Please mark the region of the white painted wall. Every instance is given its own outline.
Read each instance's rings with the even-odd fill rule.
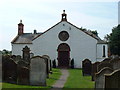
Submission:
[[[95,60],[99,60],[104,59],[100,56],[102,56],[102,44],[97,45],[97,40],[88,35],[82,31],[78,29],[75,27],[74,27],[68,23],[63,21],[64,22],[59,23],[58,25],[54,27],[50,30],[43,34],[39,37],[34,40],[33,39],[33,44],[30,44],[26,46],[30,47],[31,52],[35,54],[33,55],[38,55],[43,56],[41,55],[46,55],[50,56],[51,60],[52,60],[56,59],[57,61],[58,54],[57,49],[59,45],[59,44],[63,43],[67,43],[70,47],[71,51],[70,52],[70,56],[71,60],[73,57],[75,61],[75,67],[77,68],[81,68],[82,66],[82,60],[86,59],[87,58],[91,60],[93,62],[97,61]],[[12,47],[12,52],[13,50],[12,54],[18,55],[22,55],[22,49],[27,45],[21,44],[14,44]],[[58,34],[62,31],[67,31],[69,34],[69,39],[66,41],[60,41],[58,37]],[[107,49],[106,50],[106,57],[107,55]],[[65,24],[65,26],[62,25]],[[71,31],[70,29],[71,27]],[[107,48],[107,46],[105,47]]]
[[[58,24],[58,25],[42,35],[33,41],[33,47],[32,49],[35,55],[47,55],[45,54],[49,55],[52,60],[55,59],[57,59],[58,53],[57,54],[57,49],[59,45],[59,44],[63,43],[67,43],[70,47],[71,51],[70,52],[70,56],[71,60],[73,57],[75,61],[75,67],[81,67],[82,61],[83,60],[87,58],[88,58],[93,61],[96,61],[96,46],[97,40],[88,35],[76,28],[72,26],[68,23],[67,22],[62,22],[62,23]],[[58,34],[62,31],[66,31],[68,32],[70,37],[69,38],[67,41],[60,41],[58,37]],[[66,25],[64,26],[63,27],[63,23]],[[71,28],[71,30],[68,29]]]
[[[28,46],[31,50],[32,44],[12,44],[12,55],[21,55],[22,57],[22,51],[25,46]]]
[[[101,61],[106,58],[108,57],[108,45],[106,44],[97,44],[97,61]],[[103,46],[105,46],[105,56],[107,57],[103,57]]]

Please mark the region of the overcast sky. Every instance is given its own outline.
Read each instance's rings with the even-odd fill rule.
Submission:
[[[67,20],[78,27],[81,27],[93,30],[97,30],[99,34],[99,35],[103,40],[103,37],[107,34],[111,33],[111,29],[116,26],[117,26],[118,22],[118,0],[103,0],[105,1],[99,0],[59,0],[61,1],[55,0],[0,0],[0,50],[7,49],[7,50],[11,50],[11,42],[15,36],[16,36],[18,31],[17,28],[19,26],[17,26],[21,19],[22,19],[24,26],[24,32],[32,33],[35,28],[38,32],[43,32],[57,23],[61,20],[61,15],[64,9],[65,11],[66,9],[67,19]]]

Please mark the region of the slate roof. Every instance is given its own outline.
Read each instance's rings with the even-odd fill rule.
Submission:
[[[21,35],[17,35],[11,43],[13,44],[32,44],[32,41],[34,40],[54,27],[57,26],[58,24],[61,23],[62,21],[59,22],[50,28],[49,29],[42,33],[36,33],[35,35],[34,33],[25,33]],[[106,44],[106,42],[100,39],[101,38],[93,34],[93,33],[91,33],[90,31],[83,31],[85,33],[96,39],[98,41],[98,44]],[[80,28],[77,27],[78,27],[67,21],[66,22],[80,30]],[[82,31],[82,30],[81,30]]]
[[[14,44],[32,44],[32,40],[39,35],[43,33],[35,33],[37,34],[31,33],[25,33],[21,35],[18,35],[15,37],[11,43]]]

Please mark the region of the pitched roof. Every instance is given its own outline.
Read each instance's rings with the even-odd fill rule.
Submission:
[[[41,34],[42,33],[35,33],[37,34],[29,33],[25,33],[21,35],[17,35],[13,40],[11,43],[14,44],[32,44],[32,42],[33,38],[34,38]]]
[[[61,21],[59,22],[47,30],[42,33],[38,33],[34,34],[35,33],[25,33],[21,35],[17,35],[13,40],[11,43],[14,44],[32,44],[32,41],[39,37],[50,30],[54,27],[58,25],[58,24],[62,22],[66,22],[73,26],[74,27],[80,30],[80,29],[80,28],[67,21]],[[93,38],[95,38],[98,42],[98,44],[105,44],[106,42],[100,39],[101,38],[95,35],[89,31],[85,30],[86,31],[81,30],[82,31],[87,34]]]
[[[83,31],[82,29],[81,31],[82,31],[90,36],[98,40],[98,42],[99,44],[106,44],[106,42],[100,39],[100,37],[93,34],[92,32],[89,31],[86,31],[87,30]],[[41,34],[34,38],[32,39],[34,40],[43,34],[49,31],[51,29],[59,24],[58,24],[61,23],[62,21],[59,22]],[[76,28],[80,30],[80,28],[67,21],[65,21],[66,22],[73,26]],[[63,22],[64,22],[64,21]]]

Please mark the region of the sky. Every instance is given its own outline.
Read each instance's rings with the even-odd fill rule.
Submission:
[[[118,24],[118,0],[0,0],[0,50],[7,49],[7,50],[11,50],[11,41],[14,39],[18,32],[18,23],[19,23],[21,19],[24,25],[24,32],[27,33],[33,33],[33,30],[36,29],[38,33],[39,32],[43,32],[45,31],[57,23],[61,20],[61,15],[63,12],[63,10],[65,10],[67,15],[67,20],[78,27],[81,27],[92,30],[97,30],[101,39],[103,39],[106,34],[110,34],[113,27],[117,26]]]

